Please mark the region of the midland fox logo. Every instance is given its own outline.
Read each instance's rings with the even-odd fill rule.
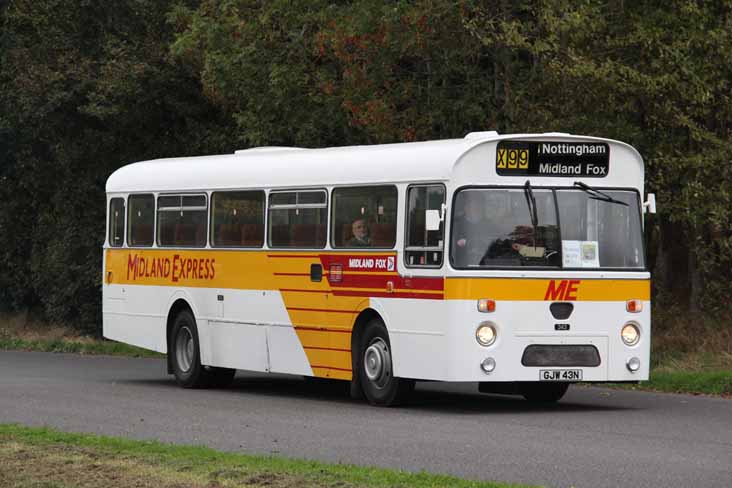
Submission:
[[[134,255],[128,255],[127,270],[127,279],[136,280],[139,278],[168,278],[175,282],[182,280],[213,280],[215,277],[215,259],[203,258],[188,258],[182,257],[176,254],[172,257],[148,258],[136,254]]]
[[[395,258],[392,256],[380,257],[355,257],[349,258],[347,265],[350,270],[358,270],[362,269],[367,270],[378,270],[395,271]]]
[[[559,301],[573,301],[577,300],[577,293],[581,280],[550,280],[550,281],[545,294],[544,300]]]

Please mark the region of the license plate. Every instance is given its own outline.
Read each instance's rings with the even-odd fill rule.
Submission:
[[[540,381],[582,381],[582,370],[540,370]]]

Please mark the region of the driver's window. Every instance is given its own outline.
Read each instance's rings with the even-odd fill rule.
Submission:
[[[443,258],[444,228],[444,220],[443,216],[445,200],[445,187],[441,185],[413,185],[408,188],[407,209],[407,230],[405,256],[407,267],[441,267]]]

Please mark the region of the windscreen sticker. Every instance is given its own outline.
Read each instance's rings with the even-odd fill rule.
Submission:
[[[599,243],[597,241],[562,240],[562,249],[563,267],[568,268],[596,268],[600,267],[599,256]]]

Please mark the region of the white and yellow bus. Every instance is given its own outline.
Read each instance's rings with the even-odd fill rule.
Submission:
[[[479,382],[480,391],[521,394],[531,401],[558,401],[573,382],[633,382],[648,379],[651,331],[650,278],[644,256],[643,213],[656,210],[652,193],[645,202],[643,160],[634,148],[619,141],[557,133],[508,135],[480,131],[455,140],[318,149],[268,147],[245,150],[226,155],[155,160],[131,164],[116,171],[107,179],[107,237],[104,248],[103,331],[107,338],[168,354],[168,370],[184,388],[228,385],[237,369],[350,380],[352,395],[363,395],[373,404],[390,405],[404,398],[417,380]]]

